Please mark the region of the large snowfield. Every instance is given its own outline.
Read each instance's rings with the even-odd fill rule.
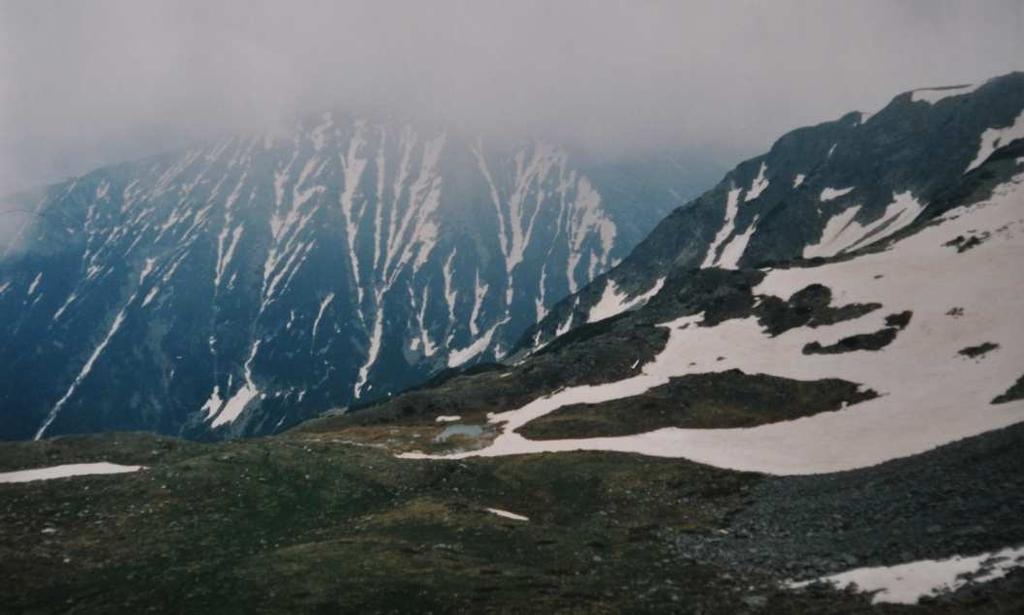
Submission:
[[[601,385],[572,387],[535,400],[518,409],[490,416],[490,422],[503,425],[503,431],[489,447],[449,457],[492,456],[576,450],[623,451],[663,457],[683,458],[720,467],[782,475],[816,474],[856,469],[923,452],[946,443],[1024,421],[1024,400],[993,404],[1024,372],[1024,245],[1024,173],[1020,172],[1011,180],[997,187],[988,200],[947,212],[936,223],[882,251],[816,267],[771,270],[754,293],[785,298],[811,284],[820,283],[832,289],[832,305],[877,302],[884,306],[859,318],[828,326],[792,329],[771,338],[754,318],[728,320],[714,327],[701,327],[702,315],[687,316],[665,324],[671,332],[666,348],[635,377]],[[532,441],[514,431],[534,419],[571,404],[596,403],[638,395],[677,376],[731,370],[803,380],[842,378],[878,392],[879,397],[841,409],[795,420],[742,429],[690,429],[666,428],[632,436]],[[805,355],[801,349],[812,341],[828,346],[847,336],[874,332],[885,327],[885,316],[912,310],[910,325],[882,350]],[[990,342],[999,347],[973,359],[960,354],[960,350]],[[982,243],[961,252],[950,242],[958,238],[980,238]]]

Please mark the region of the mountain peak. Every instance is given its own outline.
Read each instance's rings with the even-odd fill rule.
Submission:
[[[632,180],[659,188],[641,209],[624,197],[621,180],[607,169],[582,167],[566,150],[543,140],[496,146],[477,136],[384,112],[370,117],[332,111],[306,116],[288,127],[258,135],[225,137],[184,151],[102,169],[49,188],[41,200],[27,205],[46,219],[24,230],[28,251],[0,263],[3,358],[13,368],[0,391],[16,415],[2,427],[8,437],[113,429],[147,429],[197,436],[269,433],[325,410],[383,396],[419,382],[438,370],[502,356],[520,335],[560,297],[579,288],[615,264],[689,188],[676,177],[646,173]],[[22,400],[15,391],[32,380],[39,395]],[[140,383],[129,391],[115,383],[132,380]]]
[[[521,348],[544,343],[555,335],[594,320],[588,316],[613,289],[622,296],[619,306],[637,307],[633,299],[644,296],[674,269],[692,267],[756,267],[807,259],[850,255],[917,227],[945,211],[952,194],[958,194],[962,176],[976,169],[995,151],[1024,136],[1024,72],[995,77],[976,86],[930,89],[941,94],[914,100],[915,90],[898,95],[873,116],[851,111],[836,120],[794,130],[780,137],[766,154],[741,162],[710,190],[674,211],[616,268],[558,304],[545,319],[521,338]]]

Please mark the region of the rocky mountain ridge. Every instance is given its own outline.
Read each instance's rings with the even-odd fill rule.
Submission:
[[[1024,136],[1024,73],[1011,73],[980,84],[909,91],[898,96],[875,114],[852,112],[837,120],[794,130],[781,137],[766,154],[740,163],[712,189],[671,213],[623,262],[585,288],[558,303],[520,342],[521,348],[535,347],[566,331],[639,305],[655,294],[672,270],[703,267],[754,268],[778,263],[854,254],[903,230],[912,231],[948,209],[958,198],[962,177],[976,170],[994,151]]]

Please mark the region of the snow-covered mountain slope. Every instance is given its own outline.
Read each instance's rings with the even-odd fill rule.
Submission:
[[[767,153],[739,164],[713,189],[673,212],[616,268],[558,304],[536,328],[530,330],[520,345],[533,348],[575,327],[636,307],[656,292],[667,274],[679,268],[715,267],[733,269],[793,260],[849,255],[886,238],[919,226],[947,209],[963,176],[977,169],[996,149],[1024,136],[1024,73],[1012,73],[978,85],[905,92],[873,115],[855,112],[829,123],[794,130],[780,138]]]
[[[951,209],[922,230],[878,252],[822,265],[768,270],[752,289],[755,300],[749,314],[714,322],[703,313],[681,316],[664,324],[670,336],[663,350],[633,377],[601,384],[570,387],[490,418],[503,431],[490,446],[456,456],[486,456],[573,450],[608,450],[685,458],[726,468],[781,474],[812,474],[850,470],[916,454],[956,440],[1024,421],[1024,392],[1010,393],[1024,382],[1024,280],[1024,156],[1002,164],[1017,171],[980,200]],[[743,429],[685,429],[672,427],[617,437],[530,440],[516,431],[552,412],[572,407],[579,416],[599,413],[603,403],[629,398],[641,414],[646,394],[675,378],[737,369],[746,374],[764,374],[800,381],[844,379],[876,392],[878,396],[829,412]],[[831,307],[871,306],[827,323],[809,323],[772,334],[757,306],[790,302],[796,293],[815,287],[830,289]]]
[[[598,165],[543,141],[497,147],[455,131],[403,121],[357,119],[330,113],[301,122],[285,133],[249,138],[226,138],[210,146],[102,169],[49,188],[40,200],[26,205],[39,213],[18,242],[21,248],[0,261],[1,438],[26,438],[85,431],[140,429],[196,436],[270,433],[329,408],[378,397],[416,383],[437,370],[501,356],[556,300],[580,288],[621,259],[688,190],[694,180],[668,155],[650,167]],[[640,185],[648,198],[640,204],[631,197]]]

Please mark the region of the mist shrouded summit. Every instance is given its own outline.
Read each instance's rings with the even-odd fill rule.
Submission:
[[[17,206],[38,212],[19,234],[22,247],[0,262],[4,419],[0,432],[6,437],[39,437],[71,432],[140,429],[195,436],[270,433],[327,409],[378,398],[420,382],[437,371],[504,357],[522,332],[560,298],[579,289],[622,259],[662,216],[704,181],[698,167],[671,155],[609,166],[538,139],[506,148],[461,131],[390,117],[357,117],[329,111],[302,121],[284,131],[220,139],[195,148],[105,168],[52,186]]]

